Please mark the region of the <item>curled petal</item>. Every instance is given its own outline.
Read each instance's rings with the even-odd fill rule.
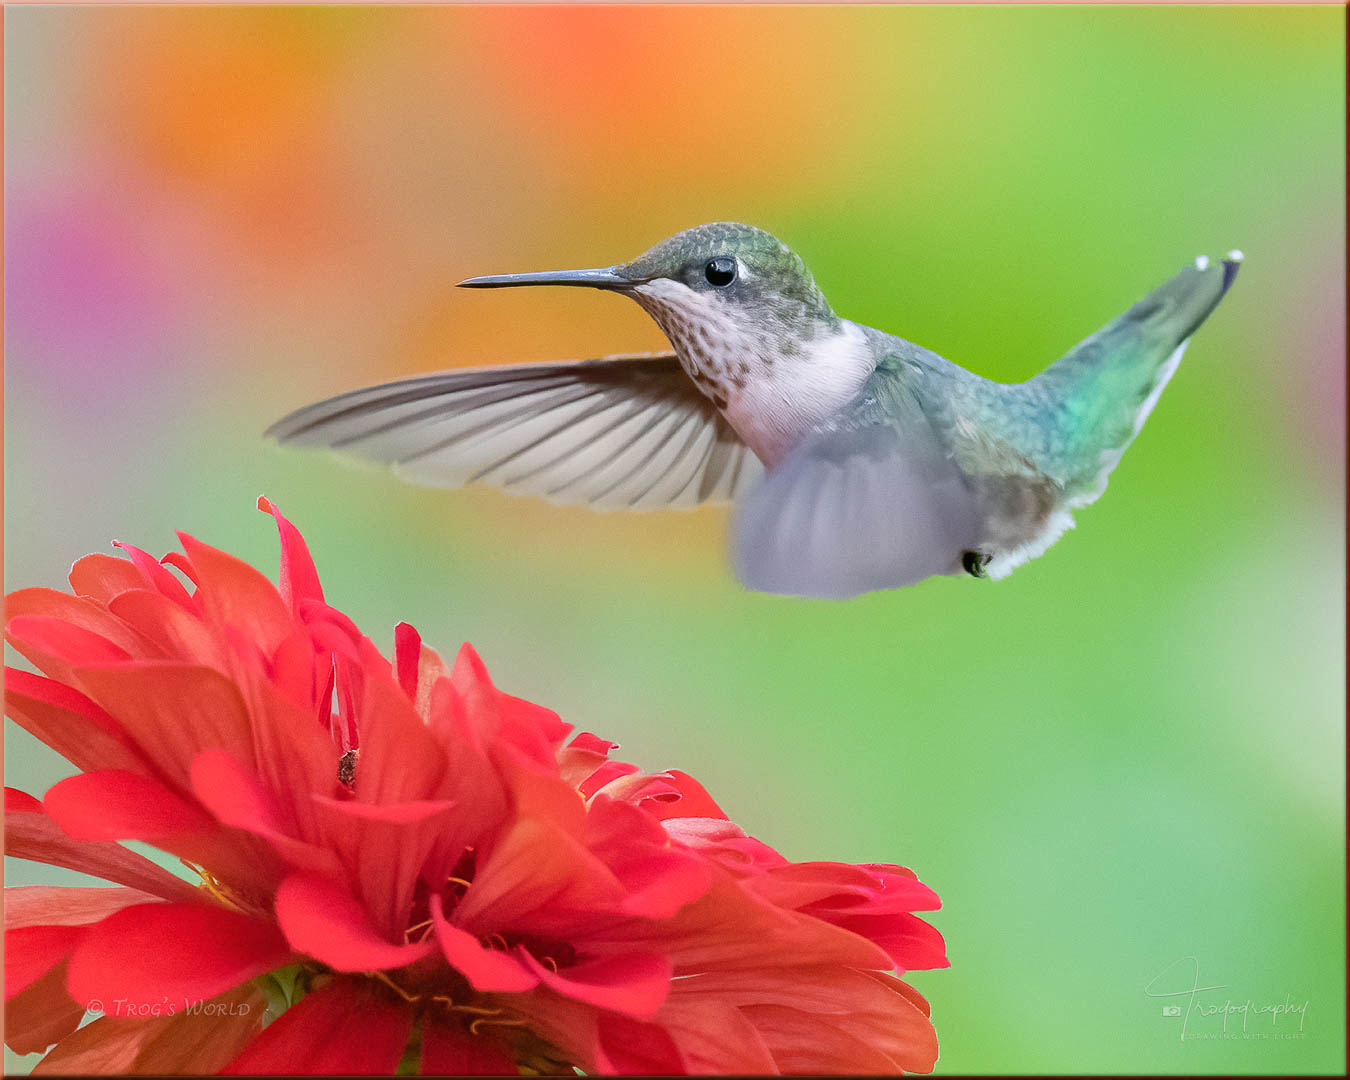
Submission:
[[[442,899],[439,893],[433,893],[429,898],[429,906],[437,941],[446,960],[466,977],[474,988],[483,992],[523,992],[538,984],[539,978],[524,967],[512,954],[486,948],[471,934],[450,924],[444,917]]]
[[[543,984],[560,994],[601,1008],[640,1018],[652,1016],[659,1008],[670,990],[673,966],[668,957],[647,953],[633,953],[586,960],[558,971],[544,965],[525,952],[521,958]]]
[[[103,553],[93,553],[74,562],[68,578],[73,592],[78,596],[86,596],[104,604],[120,593],[129,589],[144,588],[146,583],[141,573],[132,562]]]
[[[434,942],[394,943],[380,936],[367,910],[356,898],[335,882],[311,875],[297,874],[285,879],[278,889],[275,902],[276,914],[280,927],[294,948],[315,958],[337,971],[352,972],[398,968],[430,955],[435,949]]]

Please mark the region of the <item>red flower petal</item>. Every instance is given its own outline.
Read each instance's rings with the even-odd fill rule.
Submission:
[[[432,941],[406,944],[392,943],[380,936],[368,911],[358,900],[337,883],[310,875],[296,874],[284,879],[276,893],[275,906],[278,923],[293,947],[339,971],[350,972],[399,968],[429,955],[436,949]]]
[[[142,771],[147,767],[145,761],[128,742],[114,719],[74,688],[46,677],[6,667],[5,672],[5,712],[29,732],[83,770],[98,768],[121,768]]]
[[[280,590],[283,601],[297,613],[302,602],[306,600],[324,601],[324,597],[318,574],[305,541],[300,533],[265,496],[259,496],[256,508],[274,517],[280,536],[281,546]]]
[[[191,597],[178,579],[162,564],[147,553],[132,545],[114,540],[114,546],[126,551],[133,563],[143,575],[146,584],[177,604],[188,610],[193,608]]]
[[[402,1057],[411,1029],[412,1015],[408,1009],[376,996],[367,982],[341,978],[307,995],[278,1018],[221,1071],[228,1075],[255,1074],[371,1075],[392,1074]]]
[[[32,1075],[118,1075],[130,1073],[143,1043],[161,1023],[152,1018],[138,1019],[123,1019],[104,1016],[75,1031],[59,1042],[32,1070]]]
[[[911,988],[893,977],[831,965],[764,968],[751,967],[697,975],[674,981],[669,1009],[663,1009],[659,1020],[667,1025],[684,1008],[700,1009],[707,1001],[733,1004],[750,1020],[782,1072],[840,1074],[914,1072],[930,1072],[937,1056],[937,1038],[925,1012],[910,998]]]
[[[485,862],[479,866],[472,885],[455,910],[455,923],[473,934],[521,924],[528,915],[548,920],[547,925],[529,924],[536,933],[573,923],[576,911],[595,911],[603,902],[622,898],[616,882],[579,842],[564,831],[544,822],[529,819],[516,822],[498,842]]]
[[[424,1022],[422,1033],[422,1047],[419,1072],[424,1075],[459,1076],[496,1076],[519,1075],[519,1069],[513,1059],[497,1044],[484,1037],[472,1035],[457,1027],[452,1027],[428,1017]]]
[[[122,770],[102,770],[75,776],[59,782],[49,790],[44,800],[44,809],[70,837],[83,841],[134,840],[154,842],[195,833],[210,833],[217,829],[216,823],[198,808],[182,799],[158,781],[142,775]]]
[[[4,892],[4,923],[6,931],[28,926],[79,926],[98,922],[114,912],[131,905],[158,902],[160,898],[136,889],[121,887],[110,888],[50,886],[7,887]]]
[[[103,1004],[110,1012],[61,1040],[33,1070],[33,1075],[127,1074],[148,1075],[208,1074],[215,1073],[236,1055],[242,1046],[259,1031],[267,1002],[253,986],[245,984],[205,1001],[165,1001],[162,996],[154,1002],[112,1001]],[[141,1005],[160,1006],[161,1016],[139,1015]],[[112,1015],[135,1011],[138,1015]]]
[[[191,763],[198,753],[207,749],[223,749],[250,766],[254,760],[254,741],[250,716],[237,685],[221,673],[208,667],[166,661],[126,667],[93,667],[80,669],[76,676],[91,698],[115,717],[139,748],[172,780],[188,787]]]
[[[292,616],[277,590],[263,574],[241,560],[179,531],[178,536],[194,572],[204,613],[215,625],[233,627],[259,646],[263,653],[270,655],[293,627]]]
[[[504,693],[495,688],[481,659],[471,645],[465,643],[461,648],[449,677],[471,721],[488,744],[497,742],[514,748],[545,772],[556,774],[556,751],[571,729],[553,711]]]
[[[675,914],[681,907],[704,893],[711,882],[707,864],[684,849],[675,847],[659,824],[633,806],[613,800],[602,794],[592,801],[586,820],[586,836],[588,847],[601,857],[626,890],[621,907],[624,912],[649,918],[664,918]]]
[[[882,868],[869,868],[834,862],[807,862],[789,864],[775,869],[751,885],[756,892],[784,906],[821,913],[827,910],[869,914],[921,910],[936,910],[942,905],[935,892],[912,875],[896,874]]]
[[[521,958],[542,983],[561,994],[599,1007],[639,1018],[649,1017],[658,1010],[670,990],[673,966],[667,957],[654,954],[633,953],[588,960],[555,972],[526,953]]]
[[[203,904],[149,904],[127,908],[88,928],[72,954],[67,988],[77,1001],[94,999],[157,1002],[167,995],[170,1000],[208,998],[291,961],[293,953],[273,924],[233,911]]]
[[[126,771],[106,770],[74,776],[58,783],[48,793],[44,804],[49,814],[67,834],[84,841],[137,840],[148,842],[209,869],[212,873],[241,886],[247,883],[264,889],[275,881],[275,862],[256,839],[227,831],[193,803],[187,802],[156,780]]]
[[[10,856],[65,867],[173,900],[191,900],[200,896],[196,888],[147,859],[115,843],[77,841],[67,835],[43,812],[7,812],[5,819],[5,853]]]
[[[157,591],[146,589],[136,589],[122,593],[110,602],[109,611],[153,643],[165,659],[194,664],[200,664],[225,670],[226,662],[221,640],[199,616],[183,605]]]
[[[906,912],[883,915],[847,915],[830,920],[843,928],[874,941],[886,951],[900,971],[945,968],[950,966],[943,937],[939,931],[917,916]]]
[[[191,780],[194,793],[220,823],[248,831],[267,841],[285,861],[295,868],[330,876],[339,876],[343,873],[341,863],[332,851],[292,835],[288,831],[295,824],[285,816],[272,791],[265,787],[232,756],[220,749],[199,754],[192,764]]]
[[[404,621],[395,626],[395,664],[399,686],[410,701],[416,702],[418,691],[418,670],[422,644],[420,635],[414,627]]]
[[[71,663],[98,662],[92,654],[86,655],[81,651],[83,642],[98,650],[116,649],[127,655],[153,655],[153,651],[147,653],[145,641],[109,613],[104,606],[88,598],[78,597],[49,588],[27,588],[10,593],[5,599],[6,634],[17,640],[11,642],[24,651],[17,643],[27,635],[14,625],[16,620],[32,618],[39,621],[34,626],[50,625],[50,620],[65,624],[76,632],[63,639],[55,629],[50,644],[53,653]]]
[[[714,818],[725,820],[727,816],[698,781],[680,770],[669,770],[661,775],[681,793],[681,799],[677,802],[654,801],[644,804],[643,808],[653,816],[663,819],[679,817]]]
[[[5,787],[5,813],[43,812],[41,802],[34,797],[17,789]]]
[[[6,931],[4,975],[6,1000],[28,987],[67,956],[84,933],[84,928],[73,926],[30,926]]]
[[[41,1052],[76,1029],[86,1013],[84,1005],[73,1000],[65,990],[67,962],[63,959],[51,969],[4,1003],[4,1037],[6,1045],[17,1054]]]
[[[359,771],[360,781],[356,786],[356,799],[364,803],[387,804],[436,799],[443,791],[447,769],[446,756],[443,747],[422,722],[408,697],[403,694],[382,657],[368,644],[363,658],[368,672],[360,708],[361,715],[380,718],[362,732]]]
[[[136,566],[126,560],[103,553],[94,553],[77,560],[71,569],[68,579],[74,593],[80,596],[86,596],[105,604],[115,596],[126,590],[145,587],[146,582]]]
[[[608,1058],[614,1072],[624,1075],[675,1075],[688,1073],[679,1047],[669,1031],[660,1024],[640,1021],[621,1015],[607,1013],[601,1016],[599,1027],[602,1048]]]
[[[538,984],[540,978],[525,969],[513,955],[484,947],[474,936],[452,925],[444,917],[442,899],[440,893],[432,893],[429,898],[429,907],[437,940],[447,961],[468,979],[473,988],[483,992],[523,992]]]
[[[262,1029],[267,1003],[265,996],[252,983],[245,983],[207,1001],[174,1001],[175,1015],[151,1022],[130,1071],[138,1075],[173,1075],[214,1074],[231,1061]]]
[[[68,682],[73,681],[73,670],[83,663],[117,663],[130,660],[131,654],[102,635],[63,619],[45,615],[17,615],[7,620],[6,639],[26,658],[46,674]]]

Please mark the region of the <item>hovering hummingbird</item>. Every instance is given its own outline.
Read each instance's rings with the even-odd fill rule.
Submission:
[[[459,284],[472,289],[561,284],[610,290],[631,297],[653,317],[674,348],[667,353],[448,371],[346,393],[295,411],[268,429],[280,442],[336,449],[390,465],[407,482],[448,487],[481,482],[513,492],[602,508],[653,509],[733,500],[732,557],[737,577],[751,590],[838,598],[907,585],[941,573],[1000,578],[1047,549],[1073,523],[1070,511],[1094,501],[1174,373],[1189,339],[1230,287],[1242,256],[1235,250],[1215,266],[1203,255],[1037,376],[1017,385],[989,381],[914,343],[836,315],[799,256],[766,231],[732,222],[683,230],[629,263],[594,269],[472,277]]]

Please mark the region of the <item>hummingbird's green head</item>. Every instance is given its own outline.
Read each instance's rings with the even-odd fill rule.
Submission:
[[[819,320],[833,321],[833,313],[802,259],[773,235],[755,227],[738,223],[726,222],[697,226],[674,235],[617,270],[632,281],[639,296],[643,295],[642,285],[668,281],[729,308],[742,307],[747,313],[788,323]]]
[[[839,322],[802,259],[774,236],[760,229],[739,223],[723,222],[689,228],[657,244],[631,262],[598,269],[499,275],[467,279],[462,286],[483,288],[534,285],[573,285],[607,289],[630,295],[646,308],[669,334],[673,323],[729,320],[810,339],[823,329],[833,330]]]

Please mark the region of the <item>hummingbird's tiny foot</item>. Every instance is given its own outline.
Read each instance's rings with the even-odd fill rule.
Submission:
[[[993,555],[968,550],[962,553],[962,566],[967,573],[976,578],[983,579],[988,577],[986,569]]]

